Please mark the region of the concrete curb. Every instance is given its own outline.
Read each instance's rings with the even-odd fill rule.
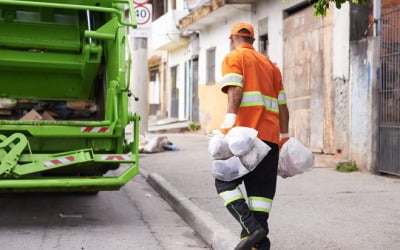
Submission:
[[[197,232],[203,240],[211,246],[215,250],[230,250],[235,248],[238,238],[229,230],[216,221],[210,214],[201,209],[192,202],[175,188],[161,176],[156,173],[147,174],[145,171],[141,170],[141,174],[145,177],[146,181],[157,191],[182,218],[185,222]]]

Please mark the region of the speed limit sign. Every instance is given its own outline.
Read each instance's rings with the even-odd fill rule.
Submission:
[[[151,26],[152,14],[152,4],[148,4],[149,0],[144,0],[146,1],[141,0],[143,1],[134,1],[136,15],[136,19],[138,26],[138,28],[142,28],[149,27]]]

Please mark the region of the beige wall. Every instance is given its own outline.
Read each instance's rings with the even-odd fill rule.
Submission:
[[[211,132],[214,129],[218,129],[222,123],[226,112],[227,102],[227,96],[220,91],[220,85],[218,84],[207,85],[203,84],[199,84],[199,92],[200,114],[200,122],[202,130],[207,133]]]

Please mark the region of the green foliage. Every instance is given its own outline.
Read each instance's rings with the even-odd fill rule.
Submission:
[[[314,15],[318,17],[321,16],[325,16],[326,14],[326,12],[329,8],[329,3],[331,2],[335,3],[336,8],[340,9],[343,3],[348,2],[358,4],[366,4],[366,0],[318,0],[313,4],[312,5],[314,9]]]
[[[200,124],[196,122],[190,122],[188,125],[188,130],[192,132],[196,131],[200,129]]]
[[[357,171],[358,169],[356,164],[355,161],[351,161],[351,162],[340,163],[336,165],[336,170],[340,172],[348,172]]]

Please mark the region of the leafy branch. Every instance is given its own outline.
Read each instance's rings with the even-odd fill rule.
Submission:
[[[326,14],[326,12],[329,8],[330,1],[331,2],[335,3],[336,8],[339,9],[341,8],[342,4],[346,3],[347,2],[358,4],[366,4],[366,0],[317,0],[316,2],[312,4],[312,5],[314,9],[314,15],[318,17],[321,16],[325,16]]]

